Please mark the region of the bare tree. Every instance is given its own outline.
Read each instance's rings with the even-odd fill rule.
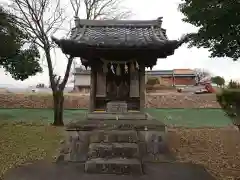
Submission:
[[[82,6],[82,8],[85,13],[85,17],[82,18],[89,19],[93,19],[91,20],[100,19],[124,19],[128,18],[131,14],[131,11],[121,5],[123,1],[124,0],[70,0],[74,10],[77,15],[79,12],[75,10],[77,9],[79,10],[81,4]]]
[[[204,69],[201,69],[198,68],[194,69],[194,70],[196,77],[196,83],[198,84],[203,80],[208,78],[211,79],[211,73],[208,71]]]
[[[69,77],[71,66],[73,61],[73,57],[67,57],[67,64],[65,73],[63,78],[54,73],[53,63],[52,60],[51,52],[54,47],[54,43],[52,42],[51,37],[62,25],[65,22],[66,18],[64,15],[65,8],[60,4],[60,0],[11,0],[14,12],[17,16],[19,24],[27,31],[32,40],[37,46],[43,50],[45,58],[47,62],[50,84],[52,90],[54,106],[54,120],[53,125],[59,126],[63,125],[63,107],[64,97],[63,92]],[[78,12],[77,6],[74,12]]]
[[[66,7],[62,7],[61,0],[11,0],[12,3],[11,8],[13,9],[19,24],[28,34],[33,44],[33,41],[37,46],[43,50],[45,58],[47,62],[48,73],[49,73],[50,86],[52,90],[54,106],[54,120],[53,124],[58,126],[63,125],[63,107],[64,97],[63,92],[69,77],[72,64],[74,58],[70,56],[66,56],[67,60],[67,64],[65,73],[63,77],[57,75],[54,71],[53,59],[51,55],[51,51],[53,50],[55,45],[51,38],[61,27],[68,18],[64,14]],[[119,11],[120,0],[70,0],[74,13],[75,17],[79,17],[80,6],[82,2],[85,7],[86,17],[88,19],[96,19],[117,18],[124,19],[130,15],[130,11]]]

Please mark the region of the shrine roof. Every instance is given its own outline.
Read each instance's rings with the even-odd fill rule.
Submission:
[[[163,44],[167,39],[166,34],[166,30],[161,28],[161,19],[155,20],[144,21],[130,20],[107,20],[103,21],[97,20],[83,20],[79,19],[77,23],[77,27],[72,30],[71,39],[76,41],[80,43],[84,43],[91,46],[112,47],[142,47],[155,46],[159,44]]]
[[[75,23],[76,27],[71,30],[71,39],[59,39],[53,38],[56,44],[60,46],[63,52],[63,53],[71,55],[75,57],[81,57],[87,59],[91,56],[107,58],[117,57],[122,58],[132,58],[139,54],[140,58],[144,54],[149,54],[149,49],[155,58],[164,58],[168,56],[173,54],[175,49],[179,47],[184,41],[168,40],[166,34],[166,30],[161,27],[162,23],[162,18],[159,18],[155,20],[97,20],[75,19]],[[122,57],[127,55],[122,52],[127,51],[129,57]]]

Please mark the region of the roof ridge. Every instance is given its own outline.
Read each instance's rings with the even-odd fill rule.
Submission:
[[[157,26],[161,27],[162,23],[162,17],[160,17],[154,20],[92,20],[82,19],[75,17],[75,24],[79,25],[80,26],[134,26],[134,27],[138,26],[142,27],[143,26]]]

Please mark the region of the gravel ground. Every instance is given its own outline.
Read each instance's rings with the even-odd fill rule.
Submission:
[[[240,179],[240,132],[233,127],[228,128],[213,128],[203,129],[199,128],[197,129],[175,128],[171,128],[169,134],[169,146],[172,152],[176,155],[178,160],[184,162],[192,162],[196,164],[200,164],[204,166],[207,170],[219,180],[235,180]]]

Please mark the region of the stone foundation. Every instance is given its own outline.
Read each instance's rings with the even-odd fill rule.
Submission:
[[[100,173],[123,174],[143,174],[143,164],[146,162],[152,162],[158,159],[158,162],[165,162],[164,156],[167,152],[166,139],[166,129],[165,125],[158,121],[149,118],[149,115],[146,115],[147,119],[143,120],[93,120],[89,120],[72,123],[67,126],[67,138],[65,142],[58,158],[58,162],[66,162],[85,163],[85,171],[89,173]]]

